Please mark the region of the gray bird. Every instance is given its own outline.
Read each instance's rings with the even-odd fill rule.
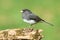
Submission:
[[[32,25],[42,21],[43,22],[44,22],[53,26],[53,24],[51,24],[42,19],[38,16],[34,14],[28,9],[24,9],[21,11],[22,15],[23,21]]]

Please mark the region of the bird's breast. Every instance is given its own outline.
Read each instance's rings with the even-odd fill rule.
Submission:
[[[36,23],[35,20],[31,20],[23,19],[23,21],[27,23],[32,24]]]

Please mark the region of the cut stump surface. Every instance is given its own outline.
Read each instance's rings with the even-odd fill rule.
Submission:
[[[23,29],[13,29],[1,30],[0,33],[0,40],[41,40],[43,37],[41,33],[42,32],[41,28],[40,30],[36,30],[29,28],[25,28]]]

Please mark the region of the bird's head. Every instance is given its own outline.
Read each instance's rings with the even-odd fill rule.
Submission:
[[[28,12],[32,12],[28,9],[24,9],[20,11],[21,13]]]

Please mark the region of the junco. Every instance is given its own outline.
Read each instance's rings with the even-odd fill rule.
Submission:
[[[38,16],[34,14],[28,9],[23,9],[22,11],[21,9],[22,17],[23,21],[32,25],[42,21],[43,22],[44,22],[51,25],[52,26],[54,25],[52,24],[51,24],[42,19]]]

